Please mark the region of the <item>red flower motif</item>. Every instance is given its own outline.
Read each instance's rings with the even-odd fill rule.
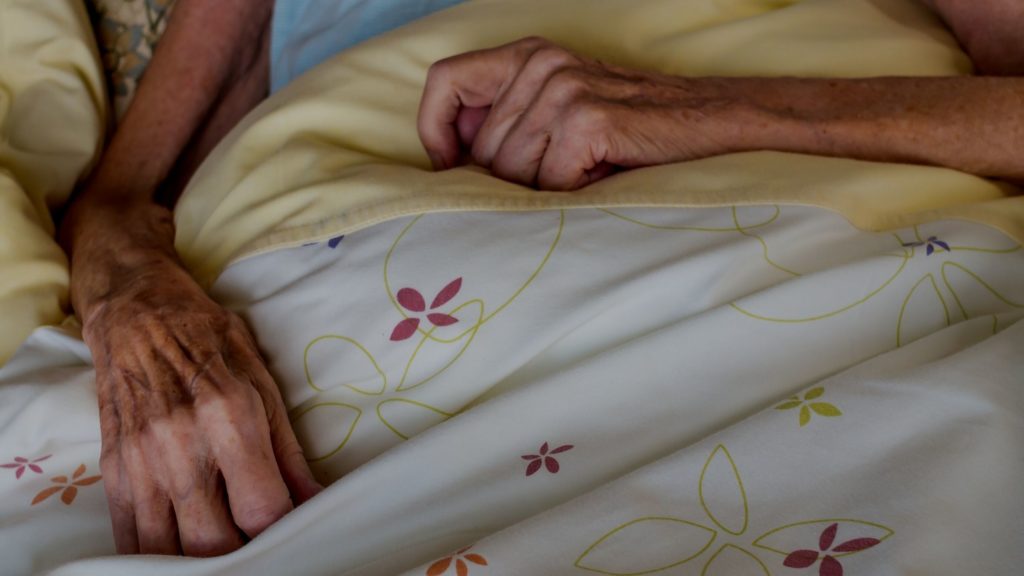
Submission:
[[[49,454],[45,456],[31,460],[29,460],[23,457],[15,457],[14,462],[7,463],[0,465],[0,468],[16,469],[16,479],[20,479],[24,473],[26,468],[37,474],[42,474],[44,470],[36,463],[44,461],[50,458],[53,454]]]
[[[455,553],[454,555],[443,558],[433,563],[426,571],[426,576],[440,576],[446,573],[454,563],[456,574],[458,576],[468,576],[470,572],[471,563],[481,566],[488,566],[487,560],[483,556],[473,553],[466,554],[470,547],[467,547]]]
[[[64,474],[50,479],[57,486],[52,486],[43,490],[36,495],[31,504],[33,506],[44,501],[56,493],[60,492],[62,502],[66,505],[72,504],[77,495],[78,487],[88,486],[101,480],[101,476],[98,475],[85,478],[81,478],[86,470],[86,464],[81,464],[75,471],[70,481]]]
[[[425,300],[420,292],[412,288],[402,288],[396,295],[397,302],[407,310],[414,313],[422,313],[426,311]],[[420,326],[421,318],[414,316],[410,316],[399,322],[395,327],[390,337],[391,341],[401,341],[410,338]],[[436,310],[447,303],[459,293],[463,279],[461,277],[454,280],[444,287],[435,297],[430,306],[430,310]],[[453,325],[458,322],[457,318],[447,314],[436,312],[426,314],[426,319],[435,326],[441,327]]]
[[[849,540],[832,548],[838,529],[838,523],[834,523],[823,530],[819,538],[818,550],[801,549],[790,553],[784,561],[784,565],[791,568],[807,568],[816,563],[822,554],[819,570],[819,576],[843,576],[843,569],[841,564],[832,554],[823,554],[827,552],[838,553],[851,553],[867,549],[879,544],[880,540],[873,538],[858,538]]]
[[[531,476],[540,470],[543,465],[552,474],[557,474],[560,469],[560,463],[551,455],[567,452],[575,447],[572,445],[563,445],[549,451],[549,445],[546,441],[540,448],[539,454],[522,455],[521,458],[530,462],[527,467],[526,472],[527,477]]]

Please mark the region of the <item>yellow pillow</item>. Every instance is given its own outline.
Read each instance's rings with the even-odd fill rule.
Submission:
[[[0,363],[4,362],[36,326],[60,322],[65,316],[68,286],[68,271],[65,256],[53,238],[54,226],[50,210],[60,207],[95,160],[101,148],[107,114],[103,78],[88,16],[80,0],[0,0]]]

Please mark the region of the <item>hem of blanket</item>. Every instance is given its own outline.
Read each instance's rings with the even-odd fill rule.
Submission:
[[[921,225],[940,220],[956,220],[973,222],[993,228],[1024,246],[1024,209],[1021,202],[1013,202],[1007,211],[997,200],[984,203],[912,213],[894,214],[884,218],[875,217],[870,223],[862,222],[829,203],[794,201],[769,202],[758,200],[724,202],[706,201],[675,201],[660,199],[597,200],[592,198],[582,202],[571,197],[555,198],[549,197],[540,202],[522,198],[507,198],[500,200],[493,198],[468,200],[464,197],[455,195],[449,198],[432,197],[421,201],[411,201],[407,198],[386,203],[357,208],[314,222],[275,230],[243,247],[209,278],[207,285],[212,285],[227,267],[244,260],[279,250],[297,247],[314,242],[321,242],[337,236],[350,234],[395,219],[424,214],[471,212],[536,212],[556,210],[628,208],[715,208],[737,206],[801,206],[824,209],[838,214],[859,229],[878,232]],[[959,209],[966,213],[956,213]]]

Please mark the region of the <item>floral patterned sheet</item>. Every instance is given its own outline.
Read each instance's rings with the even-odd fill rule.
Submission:
[[[95,397],[87,351],[72,330],[41,330],[0,374],[0,543],[7,573],[194,575],[307,574],[447,576],[608,574],[831,576],[1010,574],[1024,562],[1024,500],[1016,496],[1024,470],[1024,290],[1024,249],[1000,233],[976,224],[950,220],[888,233],[865,233],[825,209],[789,206],[439,214],[390,221],[342,238],[259,256],[231,265],[214,288],[217,298],[245,316],[256,332],[317,475],[332,486],[234,555],[210,560],[101,557],[113,551],[97,463],[99,448]]]

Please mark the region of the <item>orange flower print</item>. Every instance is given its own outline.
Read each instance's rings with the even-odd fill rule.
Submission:
[[[447,574],[450,567],[454,564],[456,576],[470,576],[470,567],[474,564],[480,566],[487,566],[488,564],[485,558],[479,554],[471,553],[467,553],[470,547],[467,547],[455,553],[454,555],[443,558],[432,564],[426,571],[426,576],[441,576]]]
[[[101,476],[98,475],[82,478],[86,471],[86,464],[81,464],[75,471],[70,480],[64,475],[54,477],[50,480],[56,485],[43,490],[36,495],[31,504],[33,506],[46,500],[50,497],[59,492],[61,493],[61,501],[66,505],[71,505],[76,497],[78,492],[78,487],[82,487],[91,485],[101,480]]]

